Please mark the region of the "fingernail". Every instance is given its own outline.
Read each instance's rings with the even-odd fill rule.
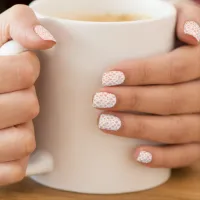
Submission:
[[[144,164],[148,164],[151,163],[153,158],[151,153],[149,152],[144,151],[140,151],[138,157],[137,156],[137,161]]]
[[[56,40],[50,32],[42,26],[40,25],[36,25],[38,26],[35,26],[34,30],[37,35],[42,39],[46,41],[52,41],[56,42]]]
[[[99,119],[99,128],[103,130],[113,131],[117,131],[121,128],[122,124],[120,119],[117,117],[112,115],[106,114],[102,114]]]
[[[192,36],[199,42],[200,42],[200,27],[196,22],[192,21],[187,21],[184,26],[184,33]]]
[[[98,108],[111,108],[115,106],[117,101],[116,96],[112,94],[105,92],[99,92],[101,93],[96,93],[96,94],[93,99],[93,107]]]
[[[109,71],[111,72],[104,73],[102,80],[102,85],[105,86],[115,86],[123,84],[125,80],[125,76],[123,72],[117,71]]]

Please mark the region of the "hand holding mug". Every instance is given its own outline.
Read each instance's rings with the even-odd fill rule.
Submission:
[[[103,194],[120,193],[138,191],[154,187],[166,181],[170,176],[170,169],[166,168],[153,169],[142,166],[133,160],[132,150],[139,145],[147,145],[143,148],[154,148],[148,146],[156,143],[167,142],[165,137],[161,138],[162,134],[158,135],[158,124],[165,124],[169,122],[164,118],[173,113],[167,98],[169,94],[166,87],[173,88],[171,83],[176,83],[176,78],[166,77],[163,69],[171,74],[171,57],[180,57],[180,51],[185,53],[189,57],[187,47],[167,54],[174,47],[174,31],[176,19],[176,11],[174,7],[163,1],[157,0],[128,0],[118,1],[112,0],[98,1],[98,7],[94,0],[58,0],[54,1],[45,0],[41,1],[34,1],[31,6],[40,18],[40,23],[26,6],[24,11],[20,11],[28,16],[22,19],[15,16],[9,25],[10,35],[4,39],[3,43],[12,38],[15,42],[9,42],[0,49],[3,51],[16,49],[9,45],[18,42],[26,49],[44,49],[51,48],[55,43],[53,36],[45,29],[41,25],[47,28],[56,37],[57,45],[49,51],[37,51],[42,65],[40,76],[36,86],[41,108],[40,116],[35,120],[35,128],[37,135],[37,150],[44,149],[52,155],[56,166],[52,172],[41,176],[32,176],[35,181],[51,187],[69,191]],[[76,13],[81,11],[87,13],[93,13],[99,10],[102,14],[123,12],[131,14],[140,13],[152,17],[146,20],[118,22],[88,22],[83,20],[76,21],[65,19],[60,19],[59,15],[63,13]],[[95,95],[93,104],[97,108],[105,110],[104,114],[100,116],[99,128],[113,134],[127,137],[115,137],[109,134],[103,134],[96,125],[97,114],[91,105],[91,99],[95,92],[100,86],[100,78],[106,67],[123,60],[133,59],[133,61],[126,61],[109,69],[103,77],[104,88]],[[157,167],[155,163],[159,161],[154,153],[147,149],[137,152],[144,157],[141,161],[151,161],[150,166]],[[134,111],[157,115],[151,118],[147,116],[130,115]],[[162,57],[143,59],[138,58],[160,54],[165,53]],[[154,138],[150,137],[146,132],[142,132],[143,127],[150,129]],[[21,91],[34,85],[36,79],[27,87],[21,87],[14,90]],[[190,43],[196,45],[195,39],[189,38]],[[25,52],[14,57],[18,58],[30,52]],[[12,23],[16,25],[21,29],[12,29]],[[21,123],[26,123],[32,120],[33,116]],[[18,37],[20,32],[16,30],[23,30],[22,37]],[[23,102],[25,102],[25,97],[21,95]],[[179,85],[186,80],[180,80]],[[144,126],[143,125],[144,120],[148,126]],[[23,178],[25,171],[21,170]],[[3,59],[14,58],[8,56]],[[161,65],[165,63],[166,69]],[[192,156],[191,161],[196,159]],[[163,107],[170,109],[166,111]],[[181,112],[177,109],[177,114]],[[162,119],[159,115],[163,115]]]
[[[26,169],[28,163],[29,155],[34,151],[36,146],[35,139],[34,129],[32,120],[38,115],[40,109],[34,85],[40,73],[40,62],[36,55],[31,50],[14,56],[1,56],[0,59],[0,133],[0,185],[4,185],[13,183],[19,181],[25,177]],[[49,32],[41,26],[32,10],[26,6],[15,6],[1,15],[0,16],[0,47],[9,40],[12,39],[16,40],[26,48],[31,49],[48,49],[55,45],[55,40]]]
[[[188,166],[200,158],[200,79],[200,47],[199,43],[200,39],[200,8],[193,4],[186,3],[177,5],[178,13],[179,11],[177,26],[177,35],[179,40],[187,45],[182,46],[169,53],[153,57],[142,59],[136,59],[122,62],[108,69],[103,76],[102,81],[103,87],[94,97],[93,101],[94,107],[105,110],[99,117],[99,128],[106,133],[124,137],[149,140],[170,145],[161,147],[147,145],[136,148],[134,157],[137,161],[150,167],[155,167],[174,168]],[[133,112],[139,112],[145,115],[130,114]]]

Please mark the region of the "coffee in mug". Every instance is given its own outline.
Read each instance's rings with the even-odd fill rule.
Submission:
[[[149,18],[151,17],[140,14],[118,14],[110,13],[112,14],[107,13],[109,14],[75,14],[59,14],[55,17],[57,17],[65,19],[81,21],[98,22],[119,22],[134,21],[147,19],[151,19]]]

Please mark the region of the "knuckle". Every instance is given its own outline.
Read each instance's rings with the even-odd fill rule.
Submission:
[[[31,155],[29,154],[33,153],[36,148],[36,144],[34,132],[33,134],[29,129],[28,131],[24,131],[22,138],[22,143],[21,145],[22,149],[21,153],[21,157],[25,157]]]
[[[28,9],[28,6],[20,4],[17,4],[13,6],[10,10],[12,14],[11,16],[14,18],[18,17],[16,16],[21,16],[22,13]]]
[[[173,86],[170,88],[169,89],[166,101],[161,112],[161,115],[169,115],[178,113],[178,111],[180,107],[181,102],[178,97],[177,87]]]
[[[33,119],[37,117],[40,111],[40,108],[38,99],[35,93],[36,92],[31,91],[28,97],[27,101],[27,105],[28,119]]]
[[[141,83],[143,84],[147,83],[150,78],[151,73],[151,69],[150,65],[151,66],[148,60],[143,60],[139,65],[138,70],[139,68],[139,74]]]
[[[143,120],[139,119],[137,119],[135,124],[134,131],[134,135],[138,138],[142,138],[140,139],[145,138],[149,137],[146,135],[147,131],[146,132],[147,128],[146,125]]]
[[[10,30],[10,34],[16,33],[16,27],[23,29],[23,31],[22,35],[24,36],[23,39],[24,43],[26,41],[28,42],[29,37],[30,38],[28,29],[24,29],[24,23],[18,23],[19,21],[24,20],[24,16],[31,17],[29,18],[34,19],[35,17],[33,10],[28,6],[21,4],[16,4],[18,5],[14,5],[10,10],[9,8],[7,17],[9,22],[11,22],[9,27],[8,25],[7,27],[7,31],[8,29]]]
[[[187,127],[184,126],[183,119],[180,117],[175,117],[177,118],[172,117],[170,120],[170,125],[171,127],[175,127],[177,128],[172,128],[170,132],[168,134],[168,138],[166,142],[172,144],[178,144],[183,143],[185,138],[185,137],[183,136],[187,134],[183,134],[188,131],[184,129]]]
[[[136,90],[132,90],[130,94],[130,101],[129,102],[128,109],[134,110],[139,107],[139,103],[140,101],[138,93]]]
[[[26,52],[28,53],[24,53],[23,57],[24,59],[23,67],[21,68],[19,76],[20,76],[19,81],[20,79],[24,87],[31,87],[35,82],[39,75],[40,68],[40,64],[39,60],[35,54],[31,52]]]
[[[168,132],[168,139],[164,142],[172,144],[180,144],[189,143],[193,141],[194,141],[194,133],[195,132],[191,131],[191,123],[188,123],[188,118],[186,122],[186,120],[185,117],[179,116],[175,116],[177,117],[171,117],[169,126],[173,128],[170,130],[172,131]]]
[[[183,64],[185,63],[183,63],[179,61],[183,59],[179,59],[171,57],[169,60],[169,71],[168,75],[169,83],[177,83],[182,81],[184,77],[185,72],[187,72],[187,66]]]

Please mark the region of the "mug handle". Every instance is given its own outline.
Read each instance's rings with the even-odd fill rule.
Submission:
[[[45,151],[39,151],[35,150],[37,151],[31,156],[27,169],[26,174],[27,178],[29,176],[43,174],[52,172],[54,168],[54,162],[53,158],[51,154]],[[6,56],[19,54],[23,52],[28,51],[18,43],[15,41],[9,41],[0,48],[0,56]]]

